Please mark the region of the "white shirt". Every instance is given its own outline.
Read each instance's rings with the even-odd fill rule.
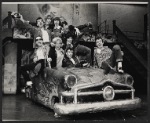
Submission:
[[[43,48],[38,48],[36,52],[36,55],[38,60],[43,59],[45,59],[44,55],[45,57],[44,53]]]
[[[101,49],[97,48],[96,50],[99,55],[101,53]]]
[[[49,35],[47,31],[42,28],[42,30],[41,28],[42,34],[43,42],[49,42]]]
[[[56,50],[57,56],[57,62],[56,66],[57,68],[61,68],[62,66],[62,61],[64,57],[64,55],[61,50]]]

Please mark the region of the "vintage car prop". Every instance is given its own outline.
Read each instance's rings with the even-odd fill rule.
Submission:
[[[133,86],[134,81],[131,75],[124,73],[123,74],[115,73],[104,75],[104,73],[102,69],[96,68],[90,67],[92,68],[64,68],[60,70],[48,68],[45,68],[43,73],[36,76],[32,78],[32,82],[33,82],[32,86],[28,86],[26,89],[26,97],[27,97],[37,102],[42,104],[47,107],[53,109],[56,114],[61,115],[66,115],[82,113],[91,112],[97,112],[106,110],[119,109],[134,109],[139,107],[141,102],[140,98],[135,98],[135,90]]]

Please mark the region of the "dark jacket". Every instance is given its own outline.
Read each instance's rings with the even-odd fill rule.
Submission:
[[[81,67],[81,64],[80,64],[78,59],[75,57],[73,57],[73,59],[75,62],[75,64],[72,63],[72,62],[69,58],[65,56],[62,62],[62,67]]]
[[[49,52],[48,57],[49,57],[53,60],[51,62],[51,66],[52,68],[56,67],[57,63],[57,53],[55,49],[55,47],[51,47]],[[63,50],[62,52],[64,52]]]
[[[55,47],[51,47],[49,52],[48,57],[50,57],[52,59],[51,64],[52,69],[53,68],[56,67],[57,58],[57,54],[55,50]]]
[[[80,43],[80,42],[85,40],[82,39],[82,37],[84,34],[83,32],[82,34],[78,36],[79,37],[75,39],[73,43],[74,52],[76,56],[79,56],[79,60],[81,61],[85,61],[89,63],[91,63],[91,49],[88,47],[81,44]]]

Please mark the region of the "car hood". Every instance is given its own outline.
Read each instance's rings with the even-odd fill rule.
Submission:
[[[85,85],[95,83],[101,83],[105,81],[110,80],[113,82],[120,83],[124,83],[125,79],[125,75],[123,74],[113,73],[115,74],[109,74],[105,75],[104,72],[104,70],[103,69],[95,68],[81,68],[83,69],[79,68],[81,69],[77,68],[71,68],[66,70],[73,74],[77,76],[77,82],[76,86],[83,85]]]
[[[51,69],[49,68],[45,69],[46,75],[46,81],[51,83],[52,82],[60,85],[60,87],[64,88],[64,79],[66,75],[70,75],[72,74],[76,76],[77,78],[77,84],[75,84],[72,88],[72,89],[75,88],[87,86],[92,86],[101,85],[105,83],[106,82],[112,82],[110,83],[115,84],[123,86],[128,86],[130,85],[126,84],[128,74],[130,76],[129,74],[123,73],[125,74],[113,73],[110,74],[110,73],[106,75],[104,74],[104,70],[99,68],[89,67],[91,68],[63,68],[58,70],[56,69]],[[132,85],[129,87],[132,88]]]
[[[67,69],[67,71],[68,71],[72,74],[76,75],[77,77],[77,82],[78,80],[77,84],[94,83],[99,82],[105,78],[105,76],[102,69],[87,68],[81,68],[83,69],[79,68],[81,69],[77,68],[70,68],[72,69]]]

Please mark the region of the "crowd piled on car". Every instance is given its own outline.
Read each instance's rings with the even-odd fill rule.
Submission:
[[[33,62],[32,63],[21,66],[21,73],[23,76],[26,82],[31,80],[30,79],[28,72],[29,71],[33,74],[29,75],[33,77],[39,74],[45,67],[49,67],[55,69],[59,69],[69,67],[90,67],[92,62],[91,55],[91,49],[81,44],[80,45],[80,41],[91,41],[95,42],[94,58],[95,64],[96,67],[104,69],[105,73],[106,74],[112,71],[123,73],[122,67],[123,55],[119,45],[115,45],[112,50],[105,46],[103,46],[104,42],[110,42],[108,41],[115,42],[116,40],[116,36],[107,39],[105,35],[97,34],[94,30],[93,32],[92,23],[88,22],[87,24],[80,25],[78,26],[68,25],[67,21],[63,20],[62,20],[58,17],[52,18],[49,14],[44,20],[40,17],[39,16],[36,20],[36,25],[34,26],[28,21],[24,20],[22,15],[18,13],[18,16],[16,16],[17,21],[16,26],[18,28],[23,28],[21,27],[28,29],[33,36],[34,39],[33,44],[34,52],[31,58]]]

